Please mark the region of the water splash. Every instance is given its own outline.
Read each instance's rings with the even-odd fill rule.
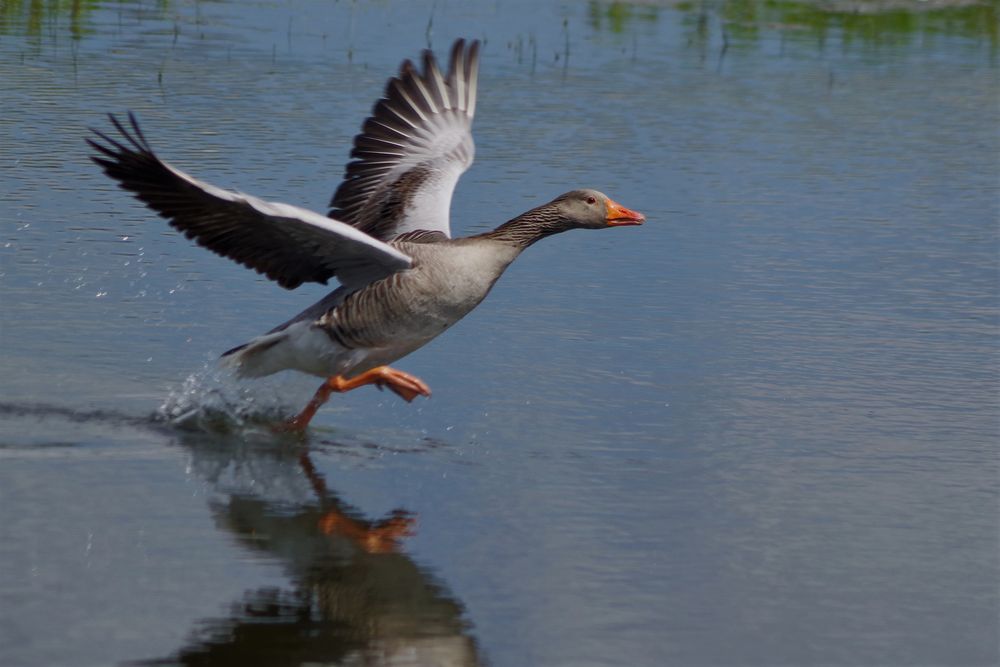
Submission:
[[[156,417],[184,430],[219,432],[230,432],[267,424],[271,425],[287,417],[291,412],[291,408],[283,403],[276,386],[256,383],[252,386],[243,384],[228,370],[220,367],[214,362],[208,362],[199,370],[189,375],[180,386],[172,388],[164,402],[156,411]]]

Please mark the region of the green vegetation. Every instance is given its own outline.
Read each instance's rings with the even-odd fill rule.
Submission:
[[[809,2],[790,0],[686,0],[658,3],[614,1],[602,2],[594,0],[588,6],[588,18],[592,28],[620,33],[640,21],[656,21],[660,12],[671,10],[684,12],[687,16],[686,23],[696,35],[705,35],[709,22],[722,21],[729,40],[757,41],[766,33],[778,30],[797,31],[813,35],[821,42],[836,34],[844,43],[887,44],[907,43],[936,35],[952,35],[986,40],[996,48],[1000,26],[1000,0],[824,0]]]
[[[615,33],[620,33],[624,32],[628,24],[634,20],[649,21],[656,21],[661,7],[644,4],[638,5],[628,2],[615,1],[610,3],[602,2],[590,2],[588,10],[588,19],[591,26],[597,30],[607,29]]]
[[[829,37],[837,37],[845,44],[904,44],[941,35],[951,35],[987,41],[996,49],[1000,30],[1000,0],[667,0],[662,2],[592,1],[587,5],[586,20],[593,29],[621,34],[644,23],[654,23],[664,11],[682,11],[696,41],[707,37],[709,24],[722,23],[727,42],[754,42],[772,31],[792,31],[814,36],[822,44]],[[109,3],[96,0],[0,0],[0,34],[18,34],[36,38],[46,33],[67,30],[75,40],[86,35],[93,14],[98,10],[109,10]],[[167,5],[167,0],[118,0],[118,12],[154,10],[159,14]]]
[[[31,36],[40,36],[46,27],[67,24],[71,35],[76,39],[81,38],[85,32],[85,28],[88,15],[102,4],[96,0],[0,0],[0,34],[21,34]]]

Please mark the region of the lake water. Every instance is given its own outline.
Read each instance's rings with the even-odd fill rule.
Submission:
[[[996,3],[951,8],[937,0],[910,14],[901,5],[760,3],[440,2],[14,2],[0,11],[0,661],[4,666],[397,664],[434,665],[997,665],[1000,556],[998,493],[1000,418],[998,260],[1000,87]],[[214,370],[217,354],[275,325],[325,293],[315,285],[289,292],[190,243],[121,191],[88,161],[87,128],[109,129],[106,112],[135,111],[162,157],[210,182],[323,211],[342,173],[351,138],[400,61],[430,44],[441,55],[458,35],[485,39],[476,123],[477,161],[456,189],[452,219],[459,234],[483,231],[572,187],[595,187],[648,216],[645,226],[560,235],[526,251],[477,312],[430,345],[395,365],[428,381],[435,396],[406,404],[393,395],[365,389],[330,400],[304,442],[272,436],[261,422],[291,414],[307,402],[318,380],[294,375],[238,385]],[[169,416],[192,410],[196,417],[179,426]]]

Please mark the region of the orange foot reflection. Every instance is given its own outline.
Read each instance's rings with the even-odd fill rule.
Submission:
[[[400,549],[400,539],[414,535],[416,520],[414,516],[402,510],[396,510],[387,518],[373,523],[354,519],[338,511],[334,510],[323,515],[319,522],[319,528],[325,535],[339,535],[349,538],[367,553],[394,553]]]

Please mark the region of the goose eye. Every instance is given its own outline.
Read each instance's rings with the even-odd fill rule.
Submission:
[[[592,196],[588,196],[586,199],[586,203],[590,205],[592,205],[596,204],[596,198]]]

